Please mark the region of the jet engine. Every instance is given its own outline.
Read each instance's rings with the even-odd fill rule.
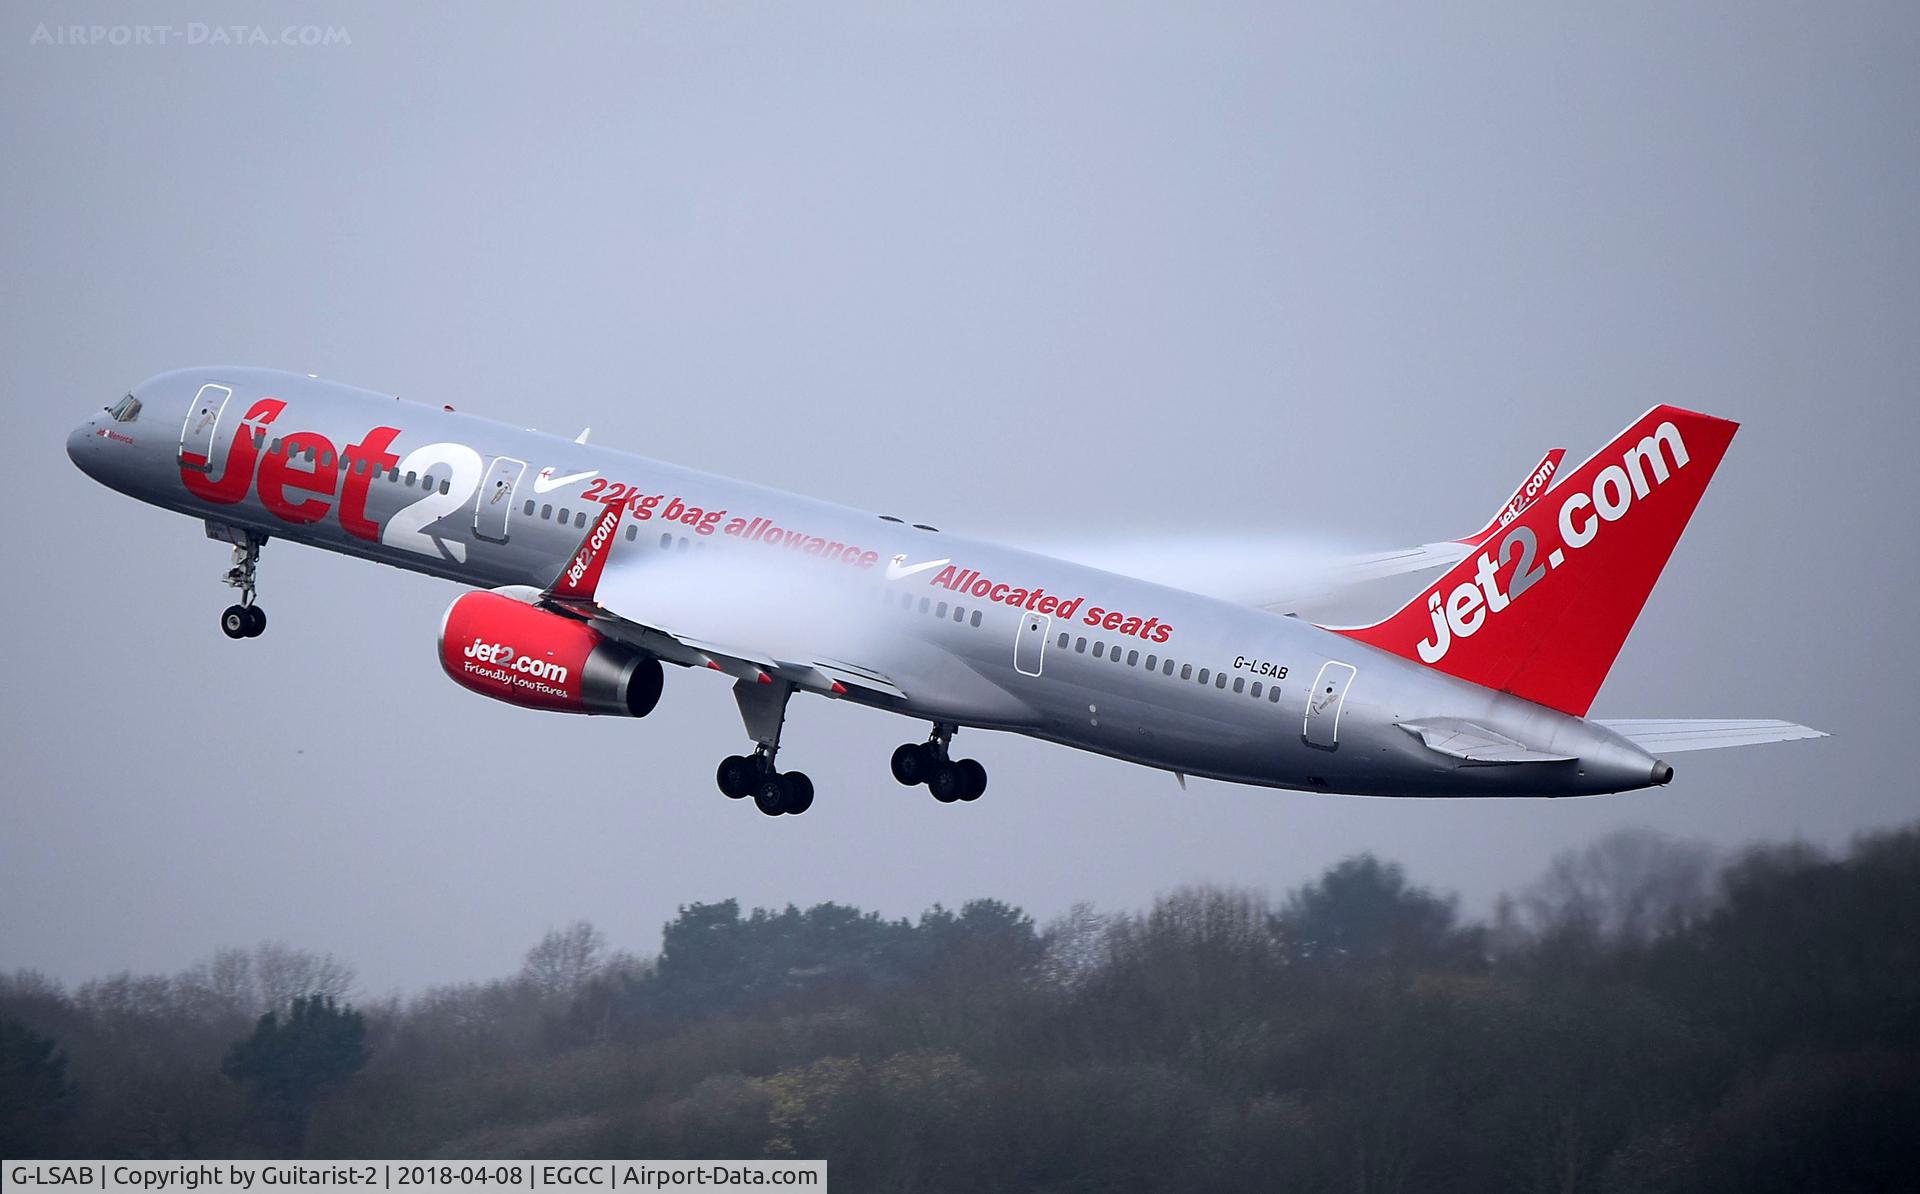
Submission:
[[[469,592],[456,599],[446,611],[437,642],[442,669],[457,683],[476,693],[518,706],[572,713],[643,717],[653,710],[662,691],[663,669],[657,658],[608,638],[585,623],[494,592]]]

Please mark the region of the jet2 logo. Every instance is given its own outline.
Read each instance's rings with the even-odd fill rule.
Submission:
[[[1600,469],[1589,490],[1570,494],[1559,509],[1557,521],[1560,546],[1552,547],[1541,561],[1539,537],[1531,525],[1519,524],[1506,533],[1495,553],[1481,552],[1473,580],[1460,583],[1443,599],[1439,589],[1428,595],[1428,606],[1433,628],[1431,636],[1415,644],[1420,659],[1432,665],[1446,656],[1455,640],[1470,638],[1550,573],[1565,564],[1568,551],[1582,548],[1593,542],[1605,524],[1621,520],[1638,500],[1644,499],[1689,462],[1688,450],[1674,423],[1665,422],[1627,451],[1619,462]],[[1510,560],[1515,565],[1503,591],[1499,572]]]
[[[477,636],[463,652],[465,657],[486,665],[503,666],[509,670],[539,680],[564,685],[568,680],[570,669],[554,662],[520,654],[511,645],[500,643],[489,643]]]
[[[253,490],[269,514],[293,525],[317,524],[335,509],[342,529],[354,537],[430,556],[465,562],[466,543],[430,534],[428,527],[473,501],[481,478],[482,460],[476,451],[459,443],[429,443],[401,457],[389,450],[401,429],[379,425],[342,450],[318,432],[294,431],[280,438],[280,451],[262,452],[271,428],[287,407],[286,401],[267,396],[254,402],[237,428],[216,481],[211,458],[182,451],[179,474],[189,493],[214,504],[238,504]],[[435,481],[422,496],[389,515],[384,528],[366,515],[368,498],[374,480],[381,474],[431,477]]]

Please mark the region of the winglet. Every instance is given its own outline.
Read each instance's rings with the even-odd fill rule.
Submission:
[[[1557,474],[1566,449],[1554,448],[1549,451],[1507,502],[1503,504],[1484,528],[1472,535],[1455,541],[1466,546],[1479,546],[1521,515],[1531,504],[1548,490]]]
[[[626,509],[626,502],[608,503],[600,515],[595,518],[569,562],[546,592],[549,597],[569,601],[592,601],[607,559],[617,538],[618,525]]]

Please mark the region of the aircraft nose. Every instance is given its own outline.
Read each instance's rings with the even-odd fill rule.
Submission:
[[[97,438],[97,428],[92,420],[75,428],[68,437],[66,447],[67,453],[76,466],[86,469],[91,449],[91,442]]]

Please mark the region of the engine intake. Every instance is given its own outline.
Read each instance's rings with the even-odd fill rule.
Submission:
[[[572,713],[643,717],[654,709],[663,688],[663,669],[657,658],[605,637],[587,624],[493,592],[469,592],[456,599],[447,610],[437,641],[442,667],[455,682],[475,693],[518,706]]]

